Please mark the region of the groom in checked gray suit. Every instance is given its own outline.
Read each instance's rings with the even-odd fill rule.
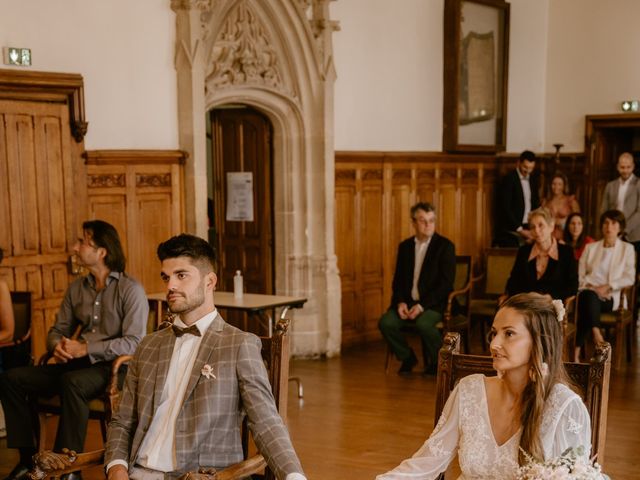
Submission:
[[[214,254],[209,244],[198,237],[182,234],[159,245],[158,256],[162,263],[161,276],[167,287],[167,300],[170,311],[178,315],[173,326],[147,336],[139,346],[129,367],[119,409],[109,426],[105,460],[109,480],[124,480],[128,479],[157,480],[177,477],[184,473],[202,468],[223,468],[243,459],[240,430],[241,406],[246,412],[256,445],[278,479],[304,480],[302,469],[282,420],[277,411],[260,351],[261,343],[257,337],[228,325],[214,308],[214,292],[217,278],[213,270]]]

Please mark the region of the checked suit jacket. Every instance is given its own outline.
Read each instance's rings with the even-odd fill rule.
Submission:
[[[248,417],[248,424],[258,448],[277,478],[283,478],[291,472],[303,472],[287,431],[277,411],[261,353],[261,340],[254,335],[240,330],[226,323],[218,314],[203,336],[193,370],[185,373],[190,376],[175,429],[176,473],[195,471],[200,467],[224,468],[243,459],[240,425],[243,409]],[[126,460],[130,468],[135,464],[139,449],[161,398],[175,342],[175,336],[170,327],[146,336],[136,351],[126,378],[119,408],[109,425],[105,457],[105,465],[116,459]],[[205,365],[211,366],[213,375],[208,378],[201,373]]]

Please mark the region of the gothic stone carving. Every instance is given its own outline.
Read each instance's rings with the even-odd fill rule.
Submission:
[[[241,2],[233,12],[228,17],[214,45],[211,61],[212,69],[207,79],[207,86],[215,88],[245,84],[262,85],[284,91],[282,75],[276,52],[257,16],[245,2]]]

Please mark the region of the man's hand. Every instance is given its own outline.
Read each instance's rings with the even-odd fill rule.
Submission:
[[[67,361],[73,359],[73,355],[67,352],[64,347],[66,337],[63,337],[56,345],[53,351],[53,356],[56,363],[67,363]]]
[[[423,311],[422,306],[421,308],[420,304],[415,304],[409,311],[408,315],[410,320],[415,320]]]
[[[410,318],[410,313],[407,304],[403,302],[403,303],[398,304],[397,311],[399,317],[403,320],[411,319]]]
[[[56,363],[66,363],[70,360],[76,358],[80,358],[88,355],[88,349],[86,343],[75,340],[71,340],[63,336],[54,349],[53,354]]]
[[[80,358],[86,356],[88,353],[88,348],[86,342],[82,342],[75,340],[68,339],[63,337],[62,341],[64,350],[70,355],[74,358]]]
[[[113,466],[108,470],[107,475],[108,480],[128,480],[129,478],[127,469],[124,465],[118,464]]]

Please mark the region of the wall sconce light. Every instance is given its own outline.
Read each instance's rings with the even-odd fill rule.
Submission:
[[[640,101],[636,100],[626,100],[621,103],[621,107],[622,111],[627,112],[635,112],[639,110],[640,108]]]

